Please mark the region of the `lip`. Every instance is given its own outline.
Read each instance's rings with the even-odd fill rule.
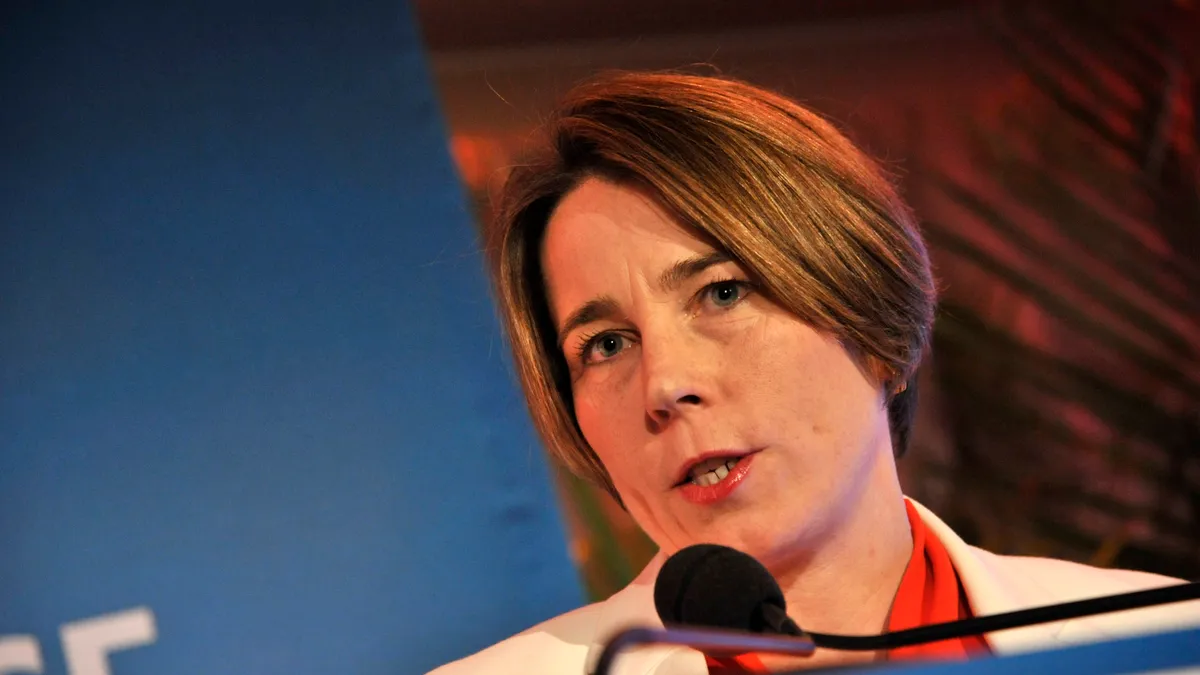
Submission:
[[[740,457],[740,459],[726,477],[714,485],[701,486],[690,482],[685,482],[678,487],[680,495],[687,501],[699,505],[710,505],[721,501],[730,496],[744,481],[750,470],[756,451],[748,454],[728,455],[713,455],[709,457]]]

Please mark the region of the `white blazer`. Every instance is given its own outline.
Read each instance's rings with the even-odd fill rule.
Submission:
[[[431,675],[580,675],[590,671],[607,639],[627,627],[663,627],[653,603],[653,584],[665,557],[660,554],[626,587],[605,601],[588,605],[549,620],[475,654],[436,669]],[[1103,569],[1053,559],[997,555],[968,545],[931,511],[913,501],[927,526],[944,545],[959,576],[974,614],[980,616],[1173,584],[1182,580],[1142,572]],[[1136,634],[1200,627],[1200,600],[989,633],[986,637],[994,654],[1008,654],[1105,640]],[[707,675],[708,669],[701,653],[683,647],[655,647],[633,650],[619,659],[616,670],[622,675]]]

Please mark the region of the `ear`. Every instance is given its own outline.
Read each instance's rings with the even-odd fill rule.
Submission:
[[[908,387],[906,381],[897,382],[897,373],[878,358],[873,356],[867,356],[865,360],[866,370],[884,393],[885,402]]]

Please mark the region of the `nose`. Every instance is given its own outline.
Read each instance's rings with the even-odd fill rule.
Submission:
[[[648,427],[653,431],[661,431],[675,418],[701,408],[709,402],[709,396],[704,381],[703,367],[704,361],[695,344],[681,336],[658,336],[649,342],[644,334],[642,349],[642,374]]]

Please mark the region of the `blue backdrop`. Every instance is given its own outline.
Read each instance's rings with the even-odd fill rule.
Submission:
[[[80,674],[420,673],[581,602],[542,453],[530,431],[488,298],[469,210],[448,157],[444,131],[408,7],[393,0],[344,3],[306,1],[161,3],[145,1],[6,2],[0,27],[0,66],[3,70],[0,290],[0,660],[0,670]]]

